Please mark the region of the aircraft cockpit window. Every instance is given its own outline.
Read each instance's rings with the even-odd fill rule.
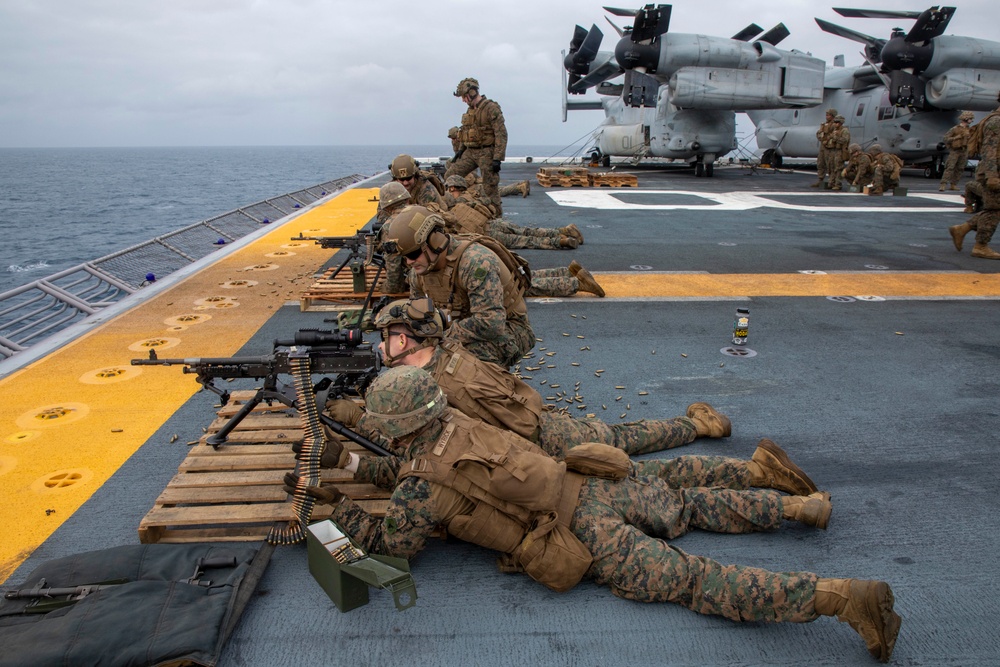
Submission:
[[[865,104],[864,102],[860,102],[857,106],[856,111],[855,113],[856,117],[863,117],[864,114]]]

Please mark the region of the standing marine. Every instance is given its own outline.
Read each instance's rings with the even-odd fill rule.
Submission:
[[[957,186],[966,167],[968,160],[968,146],[970,135],[970,124],[974,118],[974,114],[970,111],[963,111],[959,117],[960,123],[952,128],[943,136],[943,142],[949,151],[939,186],[939,191],[944,191],[947,187],[951,190],[958,190]]]
[[[461,146],[445,176],[457,175],[464,176],[479,168],[486,196],[493,205],[497,207],[498,215],[502,208],[501,199],[498,188],[501,163],[505,160],[508,136],[502,111],[498,103],[479,94],[479,82],[473,78],[464,78],[458,85],[454,94],[469,106],[462,118],[459,135]]]
[[[828,141],[828,135],[832,134],[835,125],[834,120],[838,114],[837,110],[832,108],[827,110],[825,116],[826,120],[818,128],[816,135],[819,145],[817,159],[817,180],[812,186],[817,188],[823,185],[827,175],[828,157],[826,145]]]
[[[660,476],[671,463],[663,460],[633,463],[623,451],[594,442],[570,449],[564,462],[555,460],[529,441],[449,408],[446,397],[429,372],[406,366],[389,369],[373,382],[367,394],[368,418],[406,459],[383,519],[373,516],[331,484],[306,489],[318,502],[332,506],[332,519],[361,546],[372,553],[411,559],[422,551],[439,527],[453,537],[499,552],[498,564],[505,572],[522,572],[554,591],[564,592],[587,577],[622,598],[644,602],[674,602],[701,614],[719,615],[737,622],[757,621],[806,623],[828,615],[851,625],[862,637],[870,654],[884,663],[890,659],[901,623],[890,587],[885,581],[823,578],[809,571],[773,572],[754,567],[728,565],[675,548],[670,541],[694,529],[733,534],[777,530],[785,520],[825,529],[832,509],[828,493],[811,491],[812,481],[790,461],[773,470],[773,488],[749,488],[748,475],[728,481],[703,479],[704,486],[675,486]],[[287,489],[300,483],[291,472],[285,478]]]
[[[1000,220],[1000,107],[992,112],[973,128],[969,141],[970,155],[979,155],[975,179],[982,202],[982,210],[976,213],[968,222],[949,228],[956,249],[961,251],[965,235],[970,231],[976,231],[975,244],[971,253],[973,257],[988,259],[1000,259],[1000,254],[988,247]]]
[[[488,237],[447,234],[445,220],[425,207],[409,206],[392,218],[383,237],[383,247],[386,253],[402,255],[409,270],[410,297],[430,296],[450,321],[448,337],[459,341],[480,358],[510,369],[535,345],[535,337],[528,319],[524,295],[530,281],[523,261]],[[496,248],[486,247],[486,242],[495,244]]]
[[[841,175],[845,162],[848,158],[848,149],[850,142],[850,132],[844,125],[845,118],[839,114],[834,117],[832,129],[826,135],[824,142],[826,164],[823,171],[829,175],[829,182],[826,187],[834,191],[842,191]]]

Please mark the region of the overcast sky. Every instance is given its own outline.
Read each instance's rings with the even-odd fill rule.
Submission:
[[[512,145],[570,145],[588,135],[603,119],[601,111],[577,111],[561,123],[561,51],[567,48],[575,24],[598,24],[605,34],[603,48],[612,50],[618,38],[600,5],[579,0],[444,0],[363,2],[331,0],[0,0],[0,147],[262,145],[445,144],[446,129],[458,123],[465,106],[451,94],[461,77],[477,76],[483,94],[497,100],[504,110]],[[754,21],[766,29],[783,21],[792,33],[779,47],[807,51],[830,62],[835,54],[846,54],[848,64],[859,64],[861,45],[821,32],[814,16],[882,38],[896,25],[909,29],[911,20],[846,19],[816,1],[681,0],[674,3],[670,31],[730,36]],[[996,39],[1000,5],[994,0],[961,2],[947,33]],[[879,0],[847,6],[920,11],[928,6],[894,0]],[[619,27],[631,20],[611,17]]]

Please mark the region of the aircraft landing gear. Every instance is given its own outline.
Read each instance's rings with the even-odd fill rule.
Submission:
[[[590,155],[589,166],[594,167],[601,166],[607,168],[611,166],[610,161],[610,156],[602,154],[601,150],[595,148]]]
[[[695,177],[701,177],[705,176],[710,177],[714,177],[714,158],[710,156],[700,156],[694,164],[695,168]]]
[[[705,174],[705,166],[703,162],[699,161],[695,163],[695,177],[703,177]]]
[[[942,159],[938,156],[934,157],[929,165],[924,168],[924,177],[930,179],[935,179],[939,180],[944,174],[944,168]]]
[[[782,166],[782,156],[773,149],[766,149],[762,155],[761,160],[761,166],[768,165],[772,168],[777,169]]]

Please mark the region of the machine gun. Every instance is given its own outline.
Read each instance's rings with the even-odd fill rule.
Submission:
[[[215,385],[215,379],[247,378],[264,379],[263,385],[219,431],[207,438],[206,442],[216,449],[227,441],[229,435],[252,410],[263,401],[270,405],[274,400],[308,415],[315,413],[319,421],[336,433],[381,456],[388,456],[389,452],[381,446],[322,413],[322,405],[316,410],[317,397],[361,396],[367,387],[376,377],[381,366],[380,361],[371,343],[365,343],[359,329],[337,330],[302,329],[296,332],[293,339],[278,339],[274,341],[274,351],[271,355],[225,358],[159,359],[151,349],[148,359],[132,359],[131,365],[184,365],[183,372],[197,374],[197,381],[206,389],[218,395],[223,405],[228,403],[231,393]],[[326,377],[317,384],[311,387],[311,374],[336,374],[336,380]],[[282,374],[292,375],[296,381],[294,386],[280,382],[277,377]]]
[[[365,303],[367,304],[385,266],[385,258],[377,244],[378,234],[381,228],[380,224],[374,223],[371,230],[367,232],[359,231],[353,236],[335,236],[307,237],[301,234],[290,239],[296,241],[314,241],[324,248],[333,249],[345,249],[349,251],[347,256],[329,277],[336,278],[344,268],[349,266],[352,274],[354,293],[368,293]],[[368,286],[365,268],[369,265],[374,265],[378,269],[370,287]]]

